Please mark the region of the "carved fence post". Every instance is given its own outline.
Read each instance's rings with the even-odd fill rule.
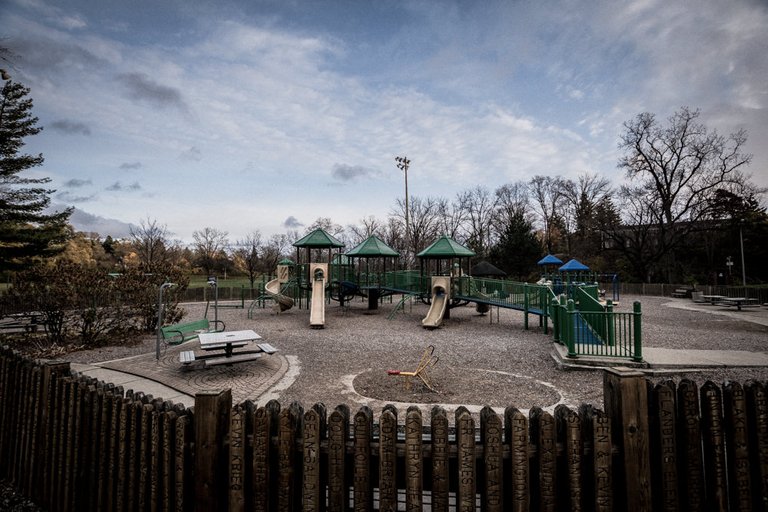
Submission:
[[[648,406],[646,381],[642,372],[622,367],[606,370],[604,374],[604,396],[605,412],[611,419],[614,444],[619,447],[620,461],[615,468],[615,483],[624,491],[618,495],[624,495],[625,504],[618,501],[613,504],[619,507],[625,506],[627,511],[652,511],[649,445]]]
[[[229,424],[232,405],[232,397],[231,390],[202,392],[195,395],[194,418],[195,466],[195,497],[197,510],[226,510],[227,506],[226,480],[227,476],[225,438]]]

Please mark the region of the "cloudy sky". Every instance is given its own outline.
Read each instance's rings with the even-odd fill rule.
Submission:
[[[43,132],[27,140],[27,152],[43,152],[46,164],[34,172],[53,178],[54,203],[76,206],[75,227],[107,234],[122,224],[157,219],[178,239],[189,241],[194,230],[210,227],[228,231],[233,241],[256,229],[267,235],[305,227],[321,216],[346,226],[372,215],[383,219],[404,194],[404,179],[393,158],[405,154],[411,160],[408,181],[410,195],[448,197],[481,183],[490,189],[539,174],[574,177],[586,171],[600,173],[619,183],[617,141],[624,122],[647,110],[664,120],[682,105],[701,109],[701,120],[724,135],[746,127],[754,160],[749,170],[757,183],[768,187],[768,5],[764,0],[532,1],[455,1],[144,0],[5,0],[0,11],[1,42],[18,56],[8,72],[29,88]]]

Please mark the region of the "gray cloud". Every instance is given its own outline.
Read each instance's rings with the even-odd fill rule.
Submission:
[[[125,238],[129,236],[130,232],[130,224],[118,220],[106,218],[89,213],[79,209],[75,208],[70,218],[70,222],[77,231],[86,232],[95,232],[99,234],[103,237],[109,235],[115,238]]]
[[[183,160],[200,161],[202,160],[202,153],[197,147],[193,146],[187,150],[180,155]]]
[[[119,180],[106,188],[106,190],[111,191],[138,191],[142,188],[138,182],[133,183],[128,185],[123,185]]]
[[[90,127],[83,123],[69,120],[58,120],[51,123],[50,127],[55,130],[66,134],[81,135],[91,136],[91,132]]]
[[[378,172],[372,169],[361,166],[356,166],[344,164],[334,164],[332,171],[332,178],[342,181],[353,181],[360,178],[371,177],[378,175]]]
[[[92,185],[92,181],[89,179],[85,180],[81,179],[71,179],[64,182],[63,186],[67,188],[75,188],[82,187],[88,185]]]
[[[305,226],[304,225],[303,223],[302,223],[297,219],[293,216],[288,216],[283,223],[284,228],[293,229]]]
[[[65,191],[59,193],[55,196],[57,200],[67,203],[77,203],[88,202],[96,199],[96,194],[86,195],[78,195]]]
[[[187,111],[187,107],[182,97],[181,93],[178,89],[162,85],[154,81],[145,73],[123,73],[117,76],[126,88],[129,98],[140,101],[145,101],[161,107],[176,107],[183,111]]]
[[[120,169],[127,170],[132,170],[139,169],[143,166],[141,162],[125,162],[119,166]]]

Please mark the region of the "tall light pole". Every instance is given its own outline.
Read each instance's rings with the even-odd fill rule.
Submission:
[[[405,188],[405,213],[406,235],[406,254],[410,241],[409,216],[409,205],[408,182],[408,171],[410,160],[405,156],[399,157],[395,157],[397,167],[404,172]]]

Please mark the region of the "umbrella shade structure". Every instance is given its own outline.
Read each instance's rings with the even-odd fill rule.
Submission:
[[[419,258],[441,259],[460,258],[466,258],[475,256],[477,254],[447,236],[444,235],[428,247],[416,255]]]
[[[345,253],[349,257],[371,258],[374,257],[399,257],[400,254],[376,236],[372,235],[356,247]]]
[[[472,276],[485,277],[505,277],[506,273],[500,269],[490,263],[486,261],[482,261],[472,267],[470,273]]]
[[[544,257],[536,264],[542,266],[547,265],[563,265],[562,260],[551,254],[548,254]]]
[[[293,246],[299,248],[342,248],[345,244],[326,232],[325,230],[318,228],[299,240],[293,243]]]
[[[559,271],[563,272],[572,271],[588,271],[589,267],[575,259],[571,259],[566,263],[559,268]]]

